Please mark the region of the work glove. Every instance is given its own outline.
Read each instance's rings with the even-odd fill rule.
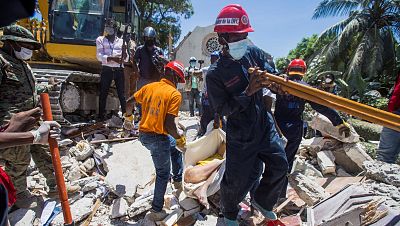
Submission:
[[[133,130],[134,128],[134,118],[133,114],[132,114],[128,116],[125,113],[124,115],[124,121],[123,125],[124,129],[129,130]]]
[[[176,147],[178,147],[178,148],[181,152],[185,152],[186,150],[186,138],[185,136],[182,136],[178,139],[176,139]]]
[[[59,139],[61,131],[60,132],[61,125],[58,123],[54,121],[46,121],[42,122],[40,127],[36,130],[30,131],[32,134],[34,138],[33,140],[33,144],[48,144],[48,140],[50,136],[50,138]]]
[[[343,123],[337,126],[335,127],[337,127],[339,131],[339,135],[342,136],[344,134],[346,138],[350,136],[351,130],[350,131],[350,126],[347,122],[343,121]]]

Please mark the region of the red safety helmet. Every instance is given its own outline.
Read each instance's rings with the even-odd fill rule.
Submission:
[[[307,68],[305,61],[301,59],[293,59],[288,66],[287,70],[289,75],[299,75],[304,76],[306,72]]]
[[[180,79],[179,78],[179,83],[185,83],[184,72],[185,71],[184,66],[181,62],[177,61],[170,61],[165,67],[165,69],[169,68],[170,69],[177,73]]]
[[[231,4],[229,5],[224,7],[220,12],[217,18],[215,23],[214,32],[221,33],[243,33],[252,32],[254,31],[250,24],[250,22],[248,16],[246,12],[242,7],[241,5],[237,4]]]

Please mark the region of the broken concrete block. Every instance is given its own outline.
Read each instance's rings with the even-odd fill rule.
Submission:
[[[176,209],[170,213],[162,222],[161,220],[161,225],[166,226],[173,226],[183,215],[183,210],[181,209]]]
[[[322,137],[314,137],[316,138],[307,139],[303,140],[300,145],[299,150],[300,155],[304,157],[309,157],[307,156],[315,157],[318,151],[319,152],[321,150],[324,144],[324,138]]]
[[[131,218],[143,213],[151,209],[152,205],[153,196],[151,196],[146,198],[135,202],[128,208],[127,212],[129,216]]]
[[[302,158],[298,156],[295,157],[297,158],[295,158],[291,173],[295,172],[299,172],[306,176],[321,177],[321,178],[323,177],[322,173],[318,170],[311,164],[310,164],[307,162]]]
[[[94,150],[92,146],[86,141],[80,141],[77,145],[73,147],[69,150],[71,154],[75,156],[76,160],[80,161],[84,161],[85,160],[90,156],[91,156]]]
[[[88,192],[92,190],[94,190],[98,187],[100,186],[100,182],[96,181],[94,181],[89,183],[88,183],[85,185],[84,186],[82,189],[83,192]]]
[[[309,124],[313,129],[321,131],[322,135],[325,136],[329,136],[338,140],[345,143],[354,143],[359,141],[359,136],[354,129],[354,128],[351,127],[351,131],[350,136],[346,138],[344,134],[340,135],[339,133],[339,129],[332,124],[329,119],[321,114],[318,113],[312,120]]]
[[[81,170],[78,164],[73,164],[75,165],[72,165],[68,171],[68,174],[66,178],[70,181],[72,182],[77,180],[81,178],[82,176]]]
[[[91,213],[93,204],[93,199],[84,197],[79,199],[74,203],[70,206],[72,217],[72,219],[76,222],[78,222],[86,218]],[[64,220],[62,212],[60,214],[56,216],[52,223],[52,225],[64,225]]]
[[[342,149],[338,149],[332,152],[334,155],[336,164],[340,165],[343,169],[349,173],[357,174],[363,171],[362,164],[366,161],[370,161],[373,159],[364,151],[364,147],[359,143],[351,143],[347,144],[343,144],[343,148]]]
[[[317,153],[318,166],[319,165],[324,175],[331,174],[336,174],[336,171],[335,158],[332,152],[330,151],[321,151]]]
[[[141,188],[146,188],[149,183],[152,179],[155,171],[152,159],[149,150],[142,145],[139,141],[132,141],[113,145],[110,149],[109,154],[104,157],[104,161],[108,170],[108,172],[105,181],[112,189],[113,193],[121,197],[125,196],[132,199],[136,193],[138,185]]]
[[[366,175],[369,178],[378,181],[382,182],[399,187],[400,187],[400,166],[396,164],[391,164],[378,161],[365,161],[363,164],[363,168],[365,169]]]
[[[10,225],[21,226],[29,226],[33,225],[33,221],[34,221],[36,215],[34,211],[30,209],[16,209],[18,210],[14,211],[8,215],[10,223]]]
[[[122,198],[119,198],[114,200],[111,208],[111,218],[113,219],[121,217],[126,215],[127,213],[128,208],[129,208],[128,204],[126,200]]]
[[[185,211],[187,210],[185,210],[183,214],[183,217],[186,217],[191,216],[199,212],[200,212],[201,208],[199,205],[198,207],[190,210]]]
[[[302,200],[309,206],[312,206],[322,200],[330,196],[329,195],[319,184],[300,173],[296,172],[290,175],[289,176],[289,182],[290,184],[297,193]]]
[[[84,167],[86,171],[88,171],[92,170],[95,166],[95,160],[93,158],[89,158],[85,160],[82,164]]]

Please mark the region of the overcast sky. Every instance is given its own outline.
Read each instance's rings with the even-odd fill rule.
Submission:
[[[249,15],[251,25],[255,28],[255,33],[250,33],[249,37],[256,45],[273,55],[275,58],[288,55],[289,50],[293,49],[302,38],[314,34],[319,34],[327,28],[343,18],[331,18],[315,20],[311,20],[314,10],[321,0],[238,0],[234,1],[220,0],[192,0],[195,14],[190,19],[181,21],[182,31],[181,39],[190,31],[191,31],[197,26],[206,26],[214,24],[216,17],[221,9],[226,5],[233,3],[237,3],[242,5]]]

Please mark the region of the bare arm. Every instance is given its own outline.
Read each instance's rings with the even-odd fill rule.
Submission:
[[[0,147],[1,149],[11,147],[29,144],[32,144],[34,138],[32,133],[30,132],[4,132],[0,133]]]
[[[132,115],[133,111],[134,111],[135,99],[132,95],[126,102],[126,115],[128,116]]]
[[[178,131],[177,126],[175,122],[175,120],[176,116],[169,114],[167,114],[165,120],[164,124],[166,129],[168,133],[169,134],[176,139],[182,138]]]

